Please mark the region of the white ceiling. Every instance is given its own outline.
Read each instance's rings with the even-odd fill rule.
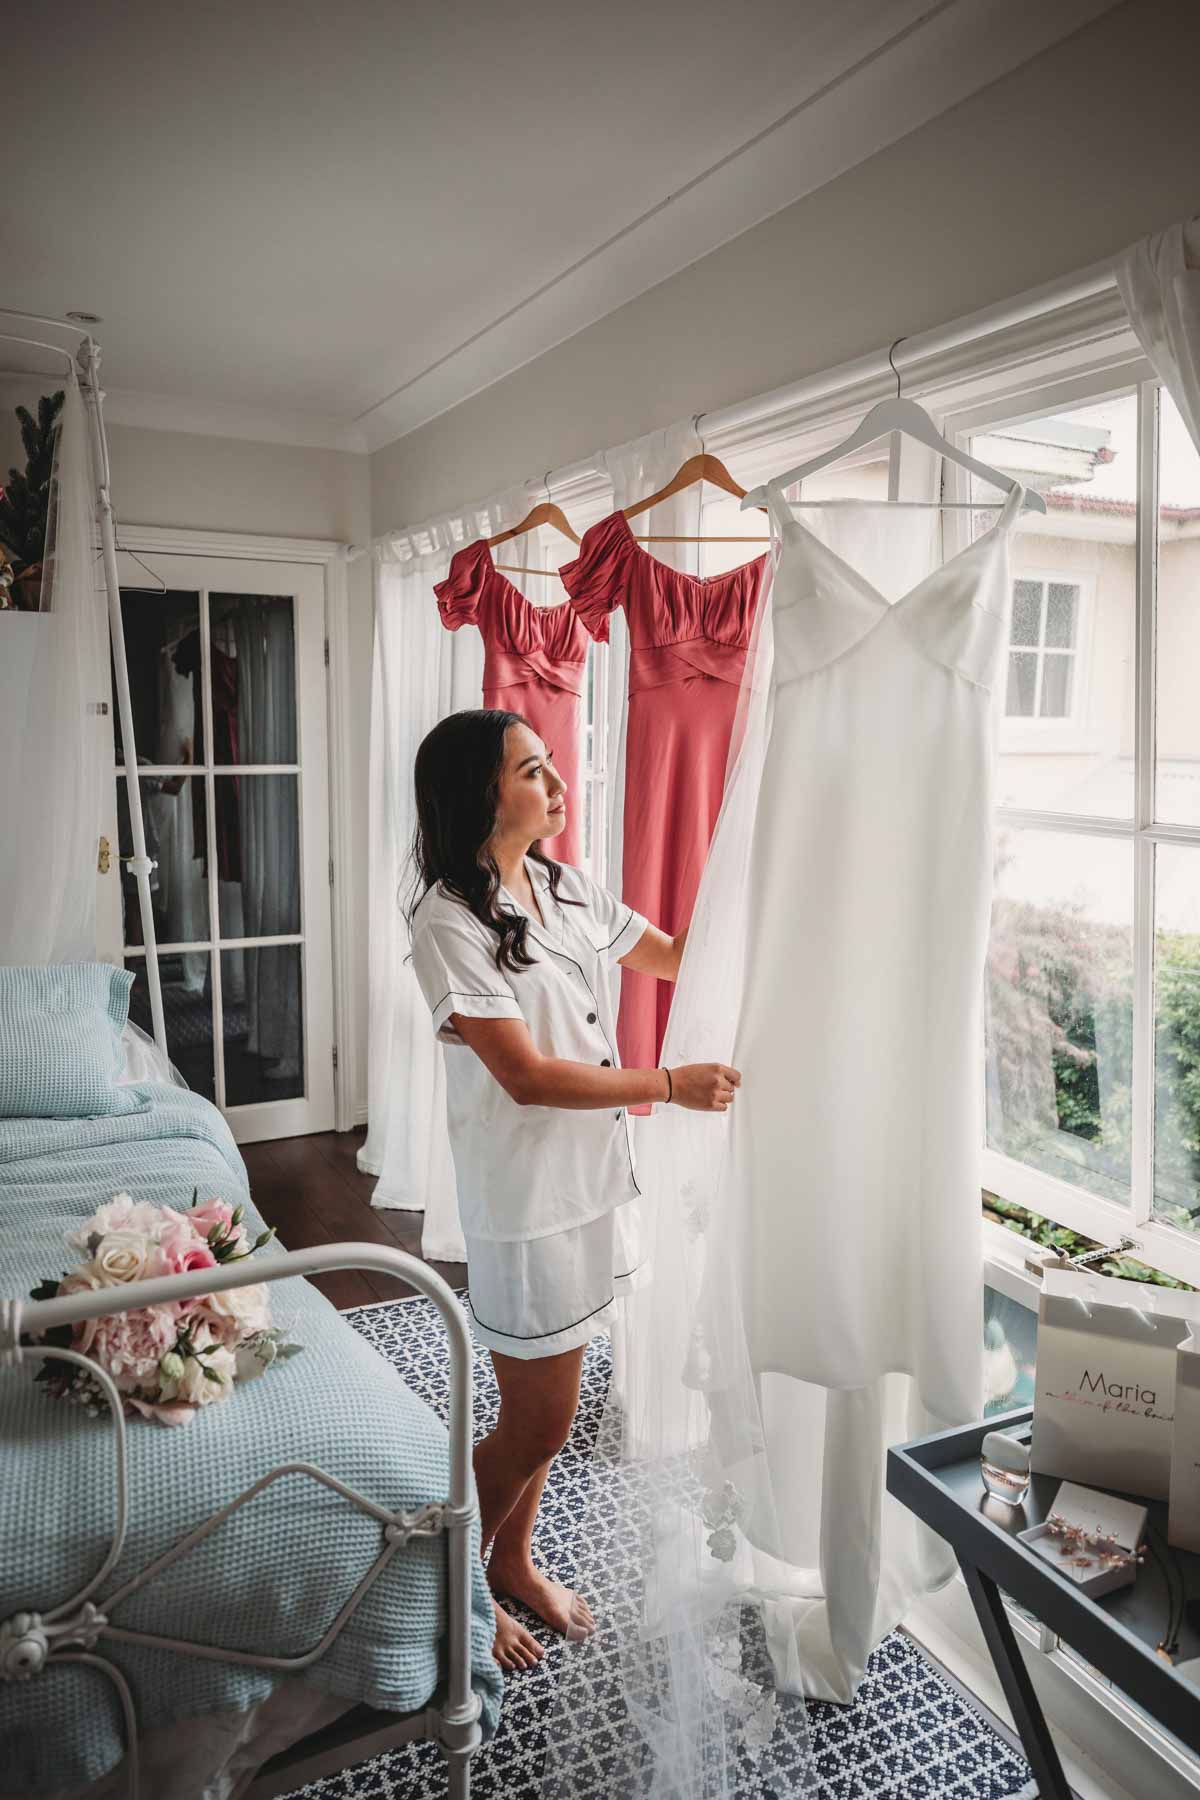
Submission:
[[[183,6],[176,0],[131,0],[120,7],[52,10],[5,43],[5,141],[24,150],[22,176],[5,184],[3,304],[58,316],[72,308],[100,313],[109,419],[305,443],[374,449],[433,417],[954,104],[1105,11],[1113,0],[717,0],[526,1],[522,4],[282,0]],[[0,366],[17,367],[18,353],[0,343]]]

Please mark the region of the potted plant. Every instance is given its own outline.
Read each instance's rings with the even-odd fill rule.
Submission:
[[[39,399],[36,419],[25,406],[16,406],[27,461],[24,473],[10,467],[8,483],[0,491],[0,604],[36,612],[40,605],[43,559],[45,554],[49,498],[55,443],[64,395],[62,390]],[[9,579],[2,574],[5,565],[12,570]]]

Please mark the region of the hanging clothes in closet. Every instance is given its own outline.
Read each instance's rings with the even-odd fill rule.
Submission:
[[[586,635],[570,604],[535,605],[495,568],[488,542],[481,539],[455,553],[447,577],[434,588],[442,623],[454,632],[466,624],[476,624],[484,641],[483,705],[522,713],[543,740],[567,786],[567,823],[563,833],[543,846],[554,860],[578,866],[583,860],[583,820],[585,799],[581,774],[581,699],[587,650]]]
[[[688,923],[723,795],[727,759],[751,628],[767,561],[766,555],[724,573],[704,578],[673,569],[642,548],[623,512],[617,511],[585,532],[578,557],[558,571],[577,614],[594,640],[606,642],[610,615],[619,606],[626,614],[630,642],[621,894],[624,901],[673,936]],[[626,1067],[656,1067],[672,996],[672,984],[627,969],[623,973],[618,1029],[619,1056]]]

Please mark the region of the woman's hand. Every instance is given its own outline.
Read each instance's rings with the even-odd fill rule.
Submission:
[[[675,1067],[670,1070],[673,1102],[689,1110],[725,1112],[732,1102],[735,1089],[741,1085],[741,1073],[735,1069],[718,1063],[702,1063]]]

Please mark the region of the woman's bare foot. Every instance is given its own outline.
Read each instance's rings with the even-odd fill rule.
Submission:
[[[532,1634],[494,1600],[496,1633],[493,1645],[493,1656],[501,1667],[511,1672],[534,1667],[545,1654],[544,1649]]]
[[[507,1595],[521,1602],[560,1634],[573,1641],[580,1641],[595,1631],[595,1618],[586,1600],[562,1584],[551,1580],[529,1560],[519,1563],[498,1562],[494,1554],[487,1568],[487,1579],[493,1592]]]

